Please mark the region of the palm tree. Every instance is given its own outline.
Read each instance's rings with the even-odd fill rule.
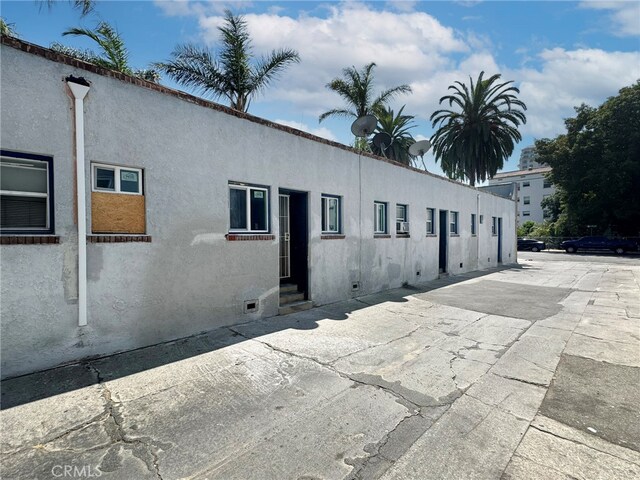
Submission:
[[[70,3],[72,3],[74,8],[80,10],[83,17],[93,11],[97,0],[70,0]],[[55,0],[40,0],[40,5],[45,4],[50,8],[56,3],[59,3]]]
[[[235,16],[226,9],[223,25],[219,27],[221,44],[217,57],[208,49],[188,44],[179,46],[172,52],[172,60],[154,65],[180,84],[215,98],[224,97],[228,99],[231,108],[244,112],[248,110],[252,98],[266,88],[273,79],[289,65],[300,61],[298,53],[291,49],[273,50],[271,54],[258,60],[253,58],[251,41],[246,22],[242,16]]]
[[[378,112],[378,125],[376,129],[377,133],[385,133],[389,135],[391,139],[391,143],[385,148],[384,152],[378,147],[372,144],[371,149],[374,154],[383,155],[390,159],[406,165],[412,165],[413,157],[409,153],[409,148],[415,141],[409,130],[416,126],[413,122],[415,117],[410,115],[403,115],[404,105],[396,115],[393,110],[389,108]]]
[[[90,50],[82,50],[66,46],[56,43],[51,44],[51,48],[56,51],[100,66],[109,69],[157,83],[160,77],[157,71],[150,69],[135,70],[129,64],[129,53],[120,34],[109,24],[103,21],[98,24],[95,30],[80,28],[72,28],[62,33],[64,36],[70,35],[75,36],[85,36],[96,42],[102,51],[101,55],[97,54]]]
[[[448,102],[449,106],[457,105],[456,111],[446,109],[435,111],[430,117],[433,127],[440,126],[431,140],[436,161],[440,160],[443,171],[452,179],[462,179],[467,178],[473,187],[477,181],[485,181],[487,177],[492,177],[502,167],[505,160],[512,154],[515,144],[522,139],[517,127],[526,122],[526,105],[516,97],[520,90],[510,85],[513,81],[498,83],[501,76],[497,73],[484,81],[482,71],[475,84],[470,77],[470,87],[458,81],[447,88],[454,93],[442,97],[438,103]]]
[[[373,98],[373,70],[376,64],[372,62],[359,71],[354,67],[344,68],[342,78],[335,78],[325,86],[337,93],[345,100],[347,107],[330,110],[320,115],[319,123],[331,116],[343,117],[353,117],[358,118],[368,114],[376,115],[384,110],[388,102],[400,93],[411,93],[411,86],[404,84],[381,92],[377,97]]]
[[[0,34],[3,35],[15,37],[19,37],[15,29],[15,24],[13,23],[8,23],[3,19],[5,18],[0,17]]]

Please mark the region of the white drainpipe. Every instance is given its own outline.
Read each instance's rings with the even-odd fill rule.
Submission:
[[[85,185],[85,172],[83,100],[91,87],[76,82],[81,79],[70,78],[69,76],[66,82],[75,98],[75,125],[76,161],[77,209],[78,241],[78,326],[87,326],[87,271],[86,248],[86,208]]]

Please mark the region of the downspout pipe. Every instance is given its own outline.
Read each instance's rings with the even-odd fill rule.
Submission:
[[[75,119],[76,175],[77,217],[78,249],[78,326],[87,326],[87,268],[86,245],[86,204],[85,181],[85,157],[84,134],[84,108],[83,101],[90,88],[89,83],[82,77],[78,78],[70,76],[65,79],[75,99],[74,105]]]

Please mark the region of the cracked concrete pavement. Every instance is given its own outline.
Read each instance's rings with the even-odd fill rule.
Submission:
[[[580,258],[526,253],[518,266],[441,279],[423,286],[393,290],[290,315],[230,327],[169,343],[3,381],[2,390],[0,473],[4,479],[57,479],[68,465],[76,478],[98,476],[108,479],[307,479],[624,479],[640,477],[640,266],[637,261],[611,262],[609,257]]]

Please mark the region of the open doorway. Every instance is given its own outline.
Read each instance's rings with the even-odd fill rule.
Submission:
[[[281,304],[294,302],[308,299],[308,193],[281,189],[279,194],[279,257],[280,291]]]
[[[444,210],[439,210],[439,273],[447,273],[447,250],[448,228],[448,211]]]

